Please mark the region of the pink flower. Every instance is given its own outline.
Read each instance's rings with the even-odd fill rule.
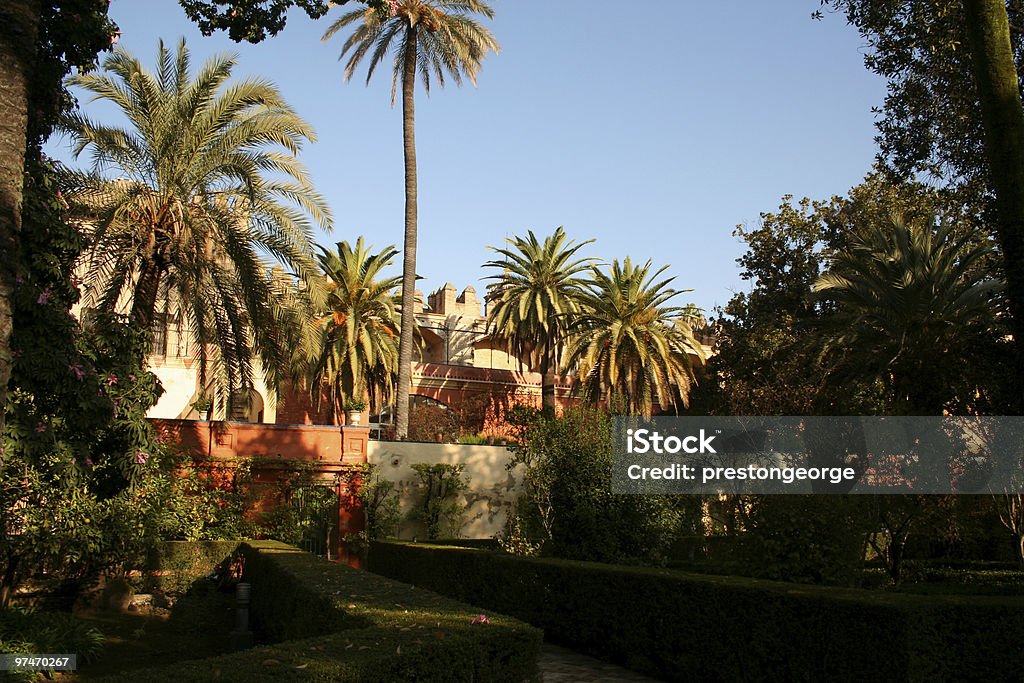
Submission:
[[[112,386],[117,384],[118,382],[116,375],[114,373],[110,373],[108,376],[107,381],[108,386]]]
[[[37,305],[46,305],[49,301],[51,294],[49,288],[46,288],[39,296],[37,300]]]
[[[86,457],[86,458],[83,464],[87,467],[92,467],[94,463],[93,462],[90,457]]]
[[[147,461],[150,455],[142,451],[137,451],[136,456],[136,463],[140,465],[144,465]]]
[[[73,373],[80,382],[84,378],[85,372],[82,368],[80,364],[73,364],[68,366],[69,371]]]
[[[471,622],[472,625],[486,625],[490,624],[488,617],[484,614],[480,614],[474,618]]]
[[[46,427],[42,423],[38,423],[35,428],[35,432],[38,433],[42,433],[46,431]]]

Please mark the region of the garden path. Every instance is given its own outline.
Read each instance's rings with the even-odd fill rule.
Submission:
[[[658,680],[578,653],[549,643],[543,643],[538,663],[545,683],[652,683]]]

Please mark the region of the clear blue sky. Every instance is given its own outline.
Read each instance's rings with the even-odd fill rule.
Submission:
[[[607,260],[628,256],[670,266],[676,287],[694,289],[682,297],[711,311],[744,287],[735,263],[743,248],[731,234],[737,224],[757,225],[760,212],[776,209],[783,194],[821,198],[844,193],[867,173],[875,156],[872,106],[882,103],[885,83],[864,70],[862,40],[840,15],[811,20],[819,0],[625,3],[600,0],[494,0],[496,16],[491,25],[503,51],[486,59],[477,85],[417,92],[417,134],[420,186],[418,271],[427,294],[449,280],[460,290],[471,283],[482,295],[488,247],[531,228],[541,236],[562,224],[575,239],[597,239],[586,253]],[[390,69],[382,68],[366,88],[364,70],[345,84],[337,58],[344,36],[322,45],[320,38],[334,13],[316,23],[295,12],[283,33],[256,46],[232,43],[223,33],[203,38],[174,0],[113,0],[109,12],[124,32],[119,43],[151,66],[159,37],[172,44],[184,34],[197,63],[216,52],[237,52],[241,60],[236,75],[261,75],[275,81],[298,112],[314,125],[320,138],[301,155],[336,216],[335,232],[319,239],[324,245],[363,234],[376,247],[402,243],[404,190],[400,106],[390,108]],[[66,160],[68,153],[51,142],[49,152]],[[102,120],[101,109],[85,108]]]

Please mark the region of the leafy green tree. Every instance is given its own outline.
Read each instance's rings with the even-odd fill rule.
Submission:
[[[41,144],[68,103],[60,81],[74,67],[87,68],[101,51],[110,47],[116,28],[107,18],[107,5],[93,0],[68,0],[58,3],[37,3],[30,0],[11,0],[0,4],[0,90],[4,95],[0,100],[0,196],[0,250],[6,257],[0,261],[0,433],[6,420],[3,409],[7,402],[7,389],[13,362],[10,345],[13,325],[13,297],[17,279],[24,266],[13,257],[21,253],[23,185],[26,174],[26,163],[39,161]],[[0,451],[0,468],[5,454]]]
[[[387,4],[387,11],[381,12],[371,8],[347,12],[337,19],[324,34],[325,41],[344,29],[355,27],[342,46],[341,57],[349,55],[344,72],[346,80],[350,79],[364,59],[369,55],[367,83],[385,55],[395,50],[392,77],[392,104],[401,85],[403,120],[403,142],[405,166],[405,233],[403,251],[402,312],[396,404],[396,436],[403,440],[408,434],[409,404],[414,327],[417,231],[417,170],[415,136],[415,85],[418,72],[425,90],[429,93],[432,78],[443,87],[446,75],[459,85],[464,75],[473,83],[488,52],[498,52],[499,46],[492,33],[470,15],[477,14],[492,19],[493,9],[481,0],[400,0]]]
[[[508,240],[509,248],[492,248],[502,259],[485,262],[484,267],[501,271],[497,274],[489,276],[488,299],[490,303],[487,324],[490,335],[517,357],[526,359],[540,372],[542,379],[542,405],[553,413],[555,406],[555,373],[560,372],[562,352],[568,339],[572,316],[580,311],[579,301],[586,280],[579,276],[591,266],[593,258],[577,258],[577,252],[593,240],[577,243],[567,237],[560,225],[552,235],[545,237],[542,243],[530,230],[526,237],[515,237]]]
[[[398,358],[398,328],[395,318],[396,301],[394,292],[400,283],[400,276],[384,277],[381,272],[391,265],[398,250],[390,246],[378,253],[373,253],[360,236],[354,247],[345,241],[338,242],[336,252],[321,247],[320,264],[328,279],[326,307],[315,321],[315,327],[308,341],[309,374],[311,389],[317,397],[323,384],[329,385],[332,411],[335,415],[345,409],[344,402],[353,397],[363,399],[368,393],[378,407],[389,400]]]
[[[816,355],[806,342],[800,326],[818,315],[819,304],[811,293],[811,286],[828,257],[831,240],[827,220],[835,211],[835,202],[812,201],[805,198],[795,204],[788,194],[775,212],[763,212],[756,228],[737,227],[734,235],[746,243],[746,251],[737,261],[741,278],[751,284],[749,291],[736,293],[715,321],[716,353],[709,361],[707,380],[695,389],[696,407],[707,412],[730,415],[797,415],[814,413],[818,391],[815,375]]]
[[[738,228],[737,233],[747,244],[746,253],[738,260],[743,278],[751,282],[750,290],[736,294],[716,322],[717,353],[709,363],[709,379],[698,387],[696,401],[703,410],[738,415],[875,414],[889,410],[890,396],[866,373],[842,375],[828,364],[842,359],[833,354],[822,355],[819,321],[833,312],[836,302],[813,293],[812,285],[840,253],[848,251],[851,236],[866,225],[885,225],[894,212],[917,224],[939,214],[951,225],[951,237],[963,242],[965,250],[981,250],[984,255],[973,264],[972,275],[994,274],[999,259],[986,235],[978,229],[978,218],[957,192],[916,183],[896,183],[883,173],[875,172],[844,196],[817,202],[805,199],[796,204],[787,196],[777,211],[762,213],[760,225],[754,229]],[[959,332],[970,352],[958,359],[957,389],[944,389],[946,396],[957,396],[965,402],[957,408],[988,412],[1005,405],[1002,378],[991,369],[1006,362],[1007,347],[979,328]],[[983,387],[983,395],[969,401],[966,386]],[[844,382],[823,383],[824,377],[842,377]],[[866,365],[869,361],[861,356],[857,362]]]
[[[628,257],[621,263],[614,259],[608,273],[592,267],[592,281],[587,283],[580,298],[581,314],[572,321],[573,334],[566,353],[566,368],[574,371],[585,395],[592,401],[615,395],[621,397],[630,413],[650,416],[655,404],[662,410],[688,405],[688,396],[693,379],[693,363],[705,361],[703,347],[694,336],[692,326],[700,314],[693,306],[672,306],[668,303],[683,292],[669,287],[674,278],[657,281],[668,266],[652,271],[652,264],[634,265]]]
[[[130,300],[132,318],[147,330],[161,307],[176,307],[193,335],[203,387],[211,383],[240,394],[252,384],[254,359],[259,359],[272,387],[276,385],[276,374],[288,356],[272,305],[278,298],[264,253],[280,260],[314,288],[313,224],[330,229],[330,213],[297,155],[304,141],[314,138],[312,129],[287,105],[274,85],[259,79],[228,82],[236,63],[233,57],[215,57],[192,78],[189,52],[183,40],[173,52],[159,45],[156,73],[146,70],[136,58],[120,49],[104,61],[104,72],[75,76],[70,84],[117,106],[131,124],[127,129],[104,125],[78,114],[67,116],[61,127],[73,138],[76,155],[88,150],[92,156],[92,171],[66,170],[62,180],[76,209],[86,215],[89,240],[86,304],[110,311]]]
[[[518,433],[512,447],[512,467],[522,466],[524,473],[524,495],[518,505],[522,525],[531,539],[544,540],[541,553],[565,559],[662,565],[667,561],[672,541],[686,529],[688,500],[679,496],[622,495],[612,493],[612,420],[604,409],[584,405],[570,407],[558,418],[533,409],[518,409],[512,417]]]
[[[20,267],[13,292],[14,332],[11,339],[13,363],[3,436],[4,464],[0,471],[0,606],[25,579],[40,573],[64,581],[86,581],[102,573],[117,572],[157,535],[156,509],[143,494],[162,448],[145,416],[162,391],[157,378],[143,367],[148,346],[145,333],[118,317],[96,313],[79,322],[68,311],[79,296],[72,268],[83,244],[58,194],[55,174],[48,164],[33,161],[26,165],[21,252],[10,256]]]
[[[1017,411],[1024,402],[1024,329],[1024,164],[1024,122],[1020,94],[1024,61],[1024,5],[1017,0],[955,0],[902,2],[895,0],[824,0],[841,11],[869,42],[864,61],[868,68],[888,80],[888,92],[879,121],[881,155],[904,179],[924,170],[954,186],[964,187],[968,200],[986,215],[987,230],[998,236],[1003,257],[1012,332],[1016,341],[1015,380],[1018,390],[1013,398]]]
[[[996,340],[1003,335],[998,325],[1002,282],[977,266],[992,252],[988,245],[970,247],[971,236],[955,237],[952,224],[936,226],[930,220],[909,223],[896,215],[888,222],[865,225],[853,235],[847,248],[834,256],[829,270],[816,280],[813,287],[836,305],[834,311],[822,320],[821,330],[826,336],[824,351],[831,358],[825,363],[833,380],[843,385],[851,378],[869,378],[883,383],[889,397],[888,410],[900,414],[940,415],[962,379],[965,358],[970,356],[977,339],[987,336]]]
[[[268,36],[274,36],[285,27],[289,10],[293,7],[300,9],[313,19],[318,19],[324,16],[333,5],[344,5],[350,0],[275,0],[269,3],[265,0],[180,0],[181,5],[190,19],[196,22],[205,36],[216,30],[226,30],[233,41],[259,43]],[[363,0],[364,4],[383,14],[390,11],[390,2],[386,0]]]

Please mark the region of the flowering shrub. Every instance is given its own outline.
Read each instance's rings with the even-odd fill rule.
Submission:
[[[72,267],[83,244],[81,235],[68,221],[47,162],[27,163],[21,251],[14,259],[12,370],[3,436],[4,465],[0,473],[0,515],[7,552],[0,559],[0,604],[5,603],[14,587],[31,574],[43,572],[57,579],[81,581],[106,572],[117,572],[138,555],[159,526],[148,503],[151,484],[145,480],[154,471],[162,448],[144,416],[162,392],[157,378],[143,367],[148,335],[115,315],[90,314],[80,322],[68,312],[79,296]]]

